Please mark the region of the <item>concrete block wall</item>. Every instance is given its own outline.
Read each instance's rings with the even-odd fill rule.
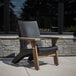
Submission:
[[[12,40],[8,39],[10,40],[5,39],[1,40],[3,39],[0,39],[0,57],[4,57],[9,55],[13,53],[15,53],[16,56],[19,52],[20,50],[20,45],[19,40],[11,39]],[[68,39],[64,38],[66,39],[60,39],[58,40],[56,45],[58,46],[58,51],[59,55],[64,56],[75,56],[76,54],[76,40],[72,39]],[[45,40],[42,40],[42,45],[45,46],[51,46],[51,40],[49,39]]]
[[[10,55],[10,54],[14,54],[15,52],[15,55],[19,53],[20,49],[20,47],[19,49],[20,45],[19,40],[0,40],[0,57],[4,57]]]
[[[65,38],[63,39],[59,39],[56,44],[58,47],[58,51],[59,55],[64,56],[75,56],[76,54],[76,40],[72,39],[68,38],[70,39]],[[44,40],[42,41],[43,45],[44,46],[51,46],[51,40]]]
[[[69,56],[69,55],[73,56],[76,55],[76,41],[73,39],[62,39],[64,40],[59,40],[57,43],[57,44],[59,48],[59,53],[60,55],[64,55]]]

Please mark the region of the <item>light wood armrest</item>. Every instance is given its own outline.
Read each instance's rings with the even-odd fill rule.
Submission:
[[[36,38],[24,37],[18,37],[17,39],[23,40],[34,41],[40,41],[42,39],[51,39],[52,41],[52,46],[55,46],[57,41],[59,38],[57,37],[44,37]]]
[[[24,37],[18,37],[18,39],[23,40],[34,41],[40,41],[40,38],[36,38]]]
[[[44,36],[40,36],[41,39],[59,39],[59,37],[52,37],[48,36],[50,37]]]

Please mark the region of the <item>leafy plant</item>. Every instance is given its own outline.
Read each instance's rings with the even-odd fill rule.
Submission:
[[[69,29],[68,27],[68,31],[71,32],[76,32],[76,26],[72,25],[71,25]]]

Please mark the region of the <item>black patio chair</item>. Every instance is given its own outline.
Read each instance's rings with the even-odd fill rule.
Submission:
[[[45,39],[48,37],[40,37],[40,32],[38,26],[37,21],[18,21],[19,27],[19,32],[20,46],[20,53],[14,58],[12,62],[15,63],[19,62],[21,59],[27,56],[31,56],[29,58],[29,60],[33,60],[32,59],[34,60],[34,65],[36,70],[39,70],[39,64],[38,57],[41,56],[50,56],[50,55],[54,57],[54,64],[57,65],[58,65],[58,56],[57,52],[58,48],[56,45],[57,39],[59,38],[55,37],[49,37],[52,41],[52,46],[48,47],[42,47],[41,39]],[[28,45],[31,44],[31,46],[29,49]],[[32,56],[33,54],[33,58]]]

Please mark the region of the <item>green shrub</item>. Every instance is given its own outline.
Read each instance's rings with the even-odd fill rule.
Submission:
[[[73,25],[69,27],[68,30],[70,32],[76,32],[76,26]]]

